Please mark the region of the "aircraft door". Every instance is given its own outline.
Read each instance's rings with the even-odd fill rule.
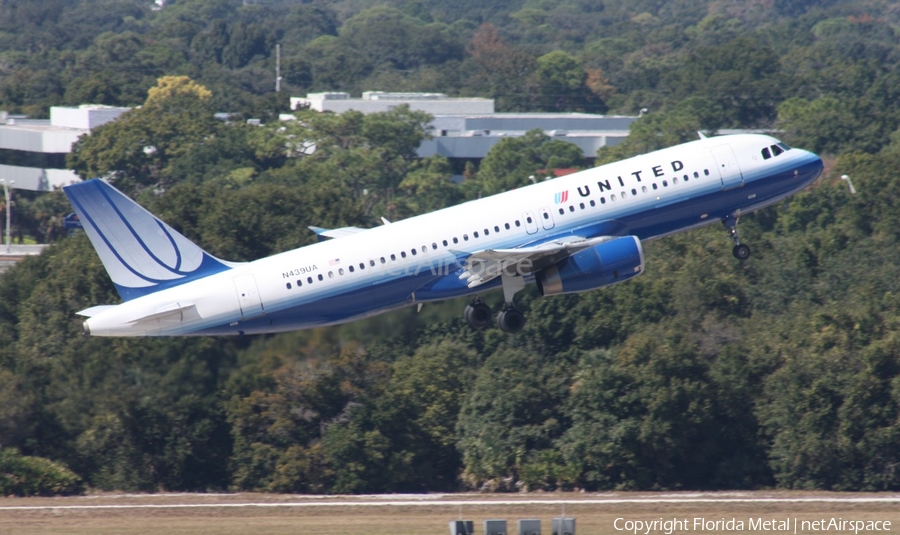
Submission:
[[[555,225],[552,214],[549,209],[543,207],[540,211],[540,216],[542,225],[545,230],[551,230]]]
[[[242,319],[248,319],[263,315],[265,313],[255,278],[251,272],[234,278],[233,282],[238,300],[241,309]]]
[[[523,218],[525,225],[526,230],[528,234],[535,234],[538,230],[538,225],[533,213],[533,212],[528,211],[523,214]]]
[[[743,185],[743,176],[736,157],[730,145],[721,145],[710,149],[715,160],[722,184],[723,189],[729,189]]]

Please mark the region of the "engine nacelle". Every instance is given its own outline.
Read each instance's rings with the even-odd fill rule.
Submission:
[[[544,269],[536,274],[536,282],[540,292],[544,296],[587,291],[609,285],[629,279],[643,272],[644,268],[644,258],[640,240],[635,236],[625,236],[601,243],[571,256],[550,267]]]

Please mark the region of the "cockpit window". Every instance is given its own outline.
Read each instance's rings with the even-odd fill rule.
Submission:
[[[771,158],[771,154],[769,149],[770,148],[766,147],[762,149],[762,155],[764,159],[768,159]]]
[[[791,150],[791,147],[782,142],[780,142],[776,145],[781,148],[785,151]]]
[[[775,145],[771,146],[771,147],[773,154],[773,156],[777,156],[776,157],[786,151],[777,145]]]

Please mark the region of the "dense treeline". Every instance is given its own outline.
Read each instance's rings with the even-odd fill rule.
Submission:
[[[143,2],[0,2],[0,104],[39,114],[48,104],[94,102],[143,105],[78,142],[68,164],[84,176],[104,175],[212,253],[235,261],[255,258],[312,242],[307,226],[370,226],[526,184],[538,170],[588,165],[572,146],[536,132],[503,141],[456,186],[447,160],[414,158],[429,117],[404,109],[375,115],[298,113],[295,122],[266,121],[263,127],[213,120],[213,112],[225,110],[272,117],[283,103],[266,95],[274,41],[282,43],[290,89],[417,89],[495,97],[505,110],[652,110],[635,123],[627,142],[597,154],[603,162],[692,139],[701,128],[775,126],[788,142],[827,154],[827,175],[807,191],[741,221],[742,234],[755,256],[743,264],[731,258],[726,232],[718,225],[646,244],[647,273],[638,279],[586,294],[541,298],[532,290],[516,296],[530,319],[523,333],[472,332],[460,317],[464,300],[402,311],[340,327],[245,339],[108,340],[81,336],[77,310],[119,299],[84,235],[63,238],[58,218],[69,210],[59,191],[22,203],[24,234],[60,239],[41,256],[26,260],[0,278],[0,472],[40,468],[65,483],[62,493],[83,488],[202,490],[227,488],[287,492],[358,492],[484,489],[736,488],[899,489],[900,452],[900,208],[897,8],[882,2],[642,2],[396,3],[175,2],[154,13]],[[851,196],[838,175],[849,174],[860,193]],[[75,22],[95,14],[90,31]]]

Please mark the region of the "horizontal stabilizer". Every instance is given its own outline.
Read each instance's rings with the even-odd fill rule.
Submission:
[[[318,241],[322,241],[327,238],[338,238],[352,235],[367,230],[353,226],[343,227],[335,229],[328,229],[312,226],[307,227],[317,234]]]
[[[88,317],[92,317],[112,308],[114,308],[118,305],[98,305],[75,313],[78,315]]]
[[[155,312],[139,316],[128,320],[128,323],[136,323],[146,321],[169,319],[181,320],[185,312],[195,308],[195,304],[182,305],[178,303],[173,303],[171,304],[156,310]]]

